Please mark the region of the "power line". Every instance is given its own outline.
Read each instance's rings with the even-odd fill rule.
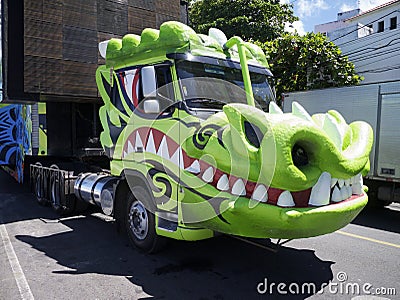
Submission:
[[[346,55],[350,55],[358,53],[360,51],[369,50],[377,50],[383,48],[387,47],[385,46],[390,46],[390,44],[394,41],[400,39],[396,37],[388,42],[387,43],[387,44],[377,47],[373,48],[375,47],[361,48],[359,51],[358,49],[351,52],[346,53]],[[384,38],[377,40],[373,41],[367,45],[369,46],[374,45],[372,44],[378,43],[382,41],[386,40],[386,38]],[[357,39],[358,43],[360,43],[359,39]]]
[[[381,63],[381,62],[386,60],[391,59],[394,57],[400,56],[400,52],[396,55],[395,55],[382,59],[381,60],[368,63],[365,63],[367,64],[356,66],[359,68],[364,67],[368,65],[370,65],[376,63]]]
[[[383,73],[388,71],[400,69],[400,65],[397,65],[393,66],[384,68],[376,69],[372,69],[360,72],[361,74],[370,73]]]
[[[374,20],[369,23],[365,24],[367,25],[363,25],[359,28],[356,28],[356,29],[349,32],[330,41],[332,41],[333,42],[337,40],[354,32],[359,30],[359,29],[367,27],[375,22],[380,20],[396,12],[400,12],[400,10],[394,10],[383,16],[379,17],[379,18]],[[342,45],[345,44],[344,42]]]
[[[379,57],[393,53],[396,53],[400,51],[397,49],[391,49],[389,50],[388,50],[375,54],[372,53],[366,54],[363,56],[359,56],[355,58],[351,57],[349,57],[349,60],[354,63],[355,62],[366,60],[373,58],[375,58]]]
[[[370,57],[376,57],[381,56],[385,54],[395,52],[400,50],[395,46],[400,43],[400,39],[396,39],[395,42],[387,46],[375,48],[371,48],[361,49],[359,53],[355,52],[351,54],[345,54],[347,55],[349,60],[354,61],[356,61],[362,59],[367,59]],[[389,49],[384,49],[387,48]]]

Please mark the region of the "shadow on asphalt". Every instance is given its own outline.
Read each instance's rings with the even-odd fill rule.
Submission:
[[[155,255],[146,255],[130,247],[126,238],[118,234],[113,223],[87,215],[76,218],[60,219],[49,207],[40,207],[35,201],[28,188],[16,185],[10,180],[9,184],[0,183],[1,187],[8,186],[0,190],[0,216],[6,224],[24,220],[33,220],[42,219],[46,226],[61,223],[71,229],[63,232],[38,237],[29,235],[17,235],[16,238],[58,262],[60,268],[51,271],[56,274],[98,274],[122,276],[134,284],[142,287],[143,291],[157,299],[229,299],[267,297],[276,298],[281,295],[277,290],[277,284],[284,283],[289,294],[281,297],[296,299],[303,299],[313,294],[306,285],[302,293],[302,285],[311,283],[315,285],[317,291],[334,278],[331,268],[333,262],[320,260],[312,250],[290,248],[290,243],[277,253],[273,253],[226,236],[195,242],[171,241],[167,249]],[[269,288],[263,296],[257,293],[257,286],[266,281]],[[294,292],[298,286],[300,294],[292,295],[288,289],[289,284]],[[261,284],[262,290],[267,286]]]
[[[400,211],[392,209],[389,207],[383,207],[379,208],[371,207],[367,207],[357,216],[355,220],[352,221],[352,224],[354,224],[386,231],[396,233],[400,233],[400,224],[399,220],[400,216]]]
[[[273,253],[224,236],[208,240],[196,242],[185,242],[171,241],[168,248],[162,252],[155,255],[147,255],[129,247],[127,240],[116,234],[114,226],[97,219],[88,218],[69,220],[62,223],[73,230],[44,237],[35,237],[27,235],[15,236],[19,240],[25,242],[70,270],[53,270],[59,274],[83,274],[92,273],[123,276],[136,285],[142,286],[144,292],[158,299],[187,299],[191,294],[193,299],[220,299],[255,298],[259,296],[257,292],[257,285],[266,280],[270,289],[272,284],[285,283],[288,287],[292,282],[301,287],[303,283],[314,283],[318,292],[322,284],[326,284],[334,278],[331,269],[332,262],[320,260],[311,250],[300,250],[284,247],[277,253]],[[313,294],[307,287],[301,295],[293,295],[293,299],[302,299]],[[272,289],[272,293],[268,290],[263,297],[280,296],[275,285]],[[261,288],[266,288],[264,283]]]

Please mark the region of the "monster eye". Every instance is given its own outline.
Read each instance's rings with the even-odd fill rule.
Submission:
[[[300,167],[308,165],[309,161],[309,158],[307,153],[305,149],[301,146],[297,144],[296,143],[293,147],[292,152],[292,158],[293,162],[296,167]]]
[[[244,129],[246,137],[249,143],[255,147],[258,148],[260,147],[260,144],[263,137],[263,135],[259,127],[255,125],[248,122],[249,121],[244,121]]]

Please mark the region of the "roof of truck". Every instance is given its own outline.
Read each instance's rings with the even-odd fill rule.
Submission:
[[[127,34],[121,39],[112,38],[99,44],[99,51],[106,60],[106,66],[117,68],[130,65],[134,65],[152,58],[165,56],[172,53],[188,53],[195,55],[207,56],[225,59],[239,60],[236,45],[229,50],[223,49],[227,39],[223,32],[215,28],[211,28],[208,35],[198,34],[190,27],[182,23],[175,21],[170,21],[162,24],[159,30],[155,29],[147,28],[142,31],[141,35]],[[268,64],[264,53],[260,47],[252,43],[245,42],[246,54],[249,64],[255,64],[268,68]]]

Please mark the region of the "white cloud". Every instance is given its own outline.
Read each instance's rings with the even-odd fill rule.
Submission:
[[[345,12],[350,11],[357,8],[357,7],[356,3],[355,5],[350,5],[346,3],[344,3],[340,8],[339,12]]]
[[[361,0],[360,3],[360,8],[363,12],[364,11],[371,9],[375,7],[391,1],[392,0]]]
[[[302,21],[296,21],[292,23],[285,22],[285,31],[291,33],[297,32],[300,35],[305,35],[304,25]]]
[[[297,11],[299,15],[300,18],[311,16],[320,10],[326,10],[330,8],[328,4],[327,4],[325,0],[298,0],[296,3]]]

